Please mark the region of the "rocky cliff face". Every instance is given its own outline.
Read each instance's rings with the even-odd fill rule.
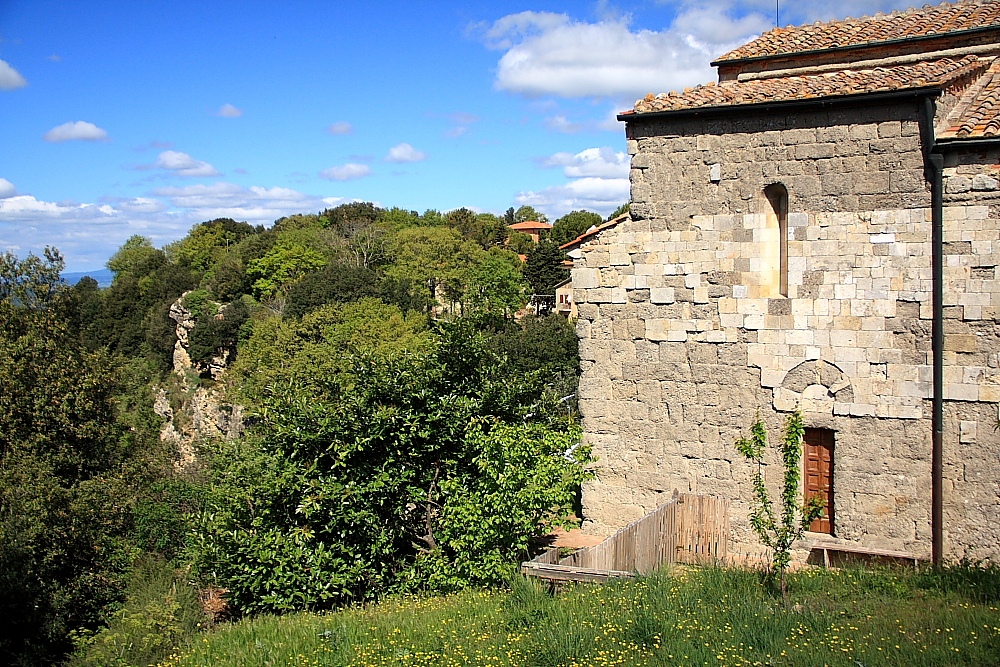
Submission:
[[[176,340],[173,357],[173,371],[175,383],[167,388],[155,388],[154,411],[166,420],[160,432],[161,440],[174,443],[178,452],[178,459],[174,466],[181,470],[189,469],[197,463],[196,444],[200,441],[220,438],[233,439],[241,436],[244,430],[243,407],[226,402],[221,387],[214,384],[210,387],[203,386],[198,378],[209,378],[217,383],[223,380],[229,359],[228,350],[205,364],[194,364],[188,354],[189,336],[195,325],[195,317],[183,304],[184,294],[170,307],[170,316],[176,323]]]
[[[230,353],[228,349],[222,350],[220,355],[212,358],[209,362],[196,364],[192,362],[188,350],[190,333],[195,327],[196,319],[191,311],[182,304],[187,292],[171,305],[169,315],[176,323],[176,332],[177,340],[174,347],[173,360],[174,371],[178,373],[193,371],[201,375],[208,374],[214,380],[220,380],[226,369],[229,361]],[[216,318],[221,318],[227,306],[220,306]]]

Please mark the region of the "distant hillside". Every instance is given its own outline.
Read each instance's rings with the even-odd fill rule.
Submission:
[[[73,285],[77,283],[83,278],[89,276],[98,282],[99,287],[104,288],[110,286],[114,277],[114,273],[107,269],[101,269],[97,270],[80,272],[62,272],[62,277],[68,284]]]

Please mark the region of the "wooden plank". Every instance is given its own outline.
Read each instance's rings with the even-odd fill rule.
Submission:
[[[673,498],[645,516],[621,529],[597,545],[576,552],[557,561],[550,555],[539,556],[535,561],[593,570],[649,573],[664,565],[679,562],[712,562],[725,558],[728,551],[729,523],[727,500],[694,494],[680,494],[675,491]]]
[[[536,563],[531,561],[521,563],[521,570],[524,575],[553,580],[587,582],[595,582],[600,583],[612,578],[630,578],[635,575],[631,572],[574,567],[561,565]]]
[[[811,550],[826,550],[877,556],[913,560],[920,560],[916,555],[908,552],[895,551],[870,548],[858,545],[848,545],[832,543],[817,542],[811,545]]]
[[[557,564],[560,560],[559,551],[559,547],[553,547],[538,555],[533,559],[532,562],[548,564]]]

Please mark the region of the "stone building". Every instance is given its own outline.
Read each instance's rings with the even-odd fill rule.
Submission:
[[[942,220],[943,353],[942,496],[944,557],[1000,557],[1000,435],[996,430],[1000,397],[1000,190],[1000,2],[966,2],[771,31],[715,61],[720,82],[644,98],[624,114],[631,164],[632,216],[571,247],[582,369],[579,398],[586,438],[595,446],[597,476],[582,492],[587,531],[604,535],[658,506],[675,489],[730,497],[734,547],[751,554],[759,544],[747,521],[751,469],[732,446],[759,413],[775,436],[789,411],[799,408],[807,425],[804,469],[813,493],[827,493],[830,516],[814,525],[812,539],[931,555],[934,220]],[[777,483],[778,465],[769,465],[766,475]]]

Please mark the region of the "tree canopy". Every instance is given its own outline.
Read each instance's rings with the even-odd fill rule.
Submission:
[[[524,271],[524,275],[529,282],[534,294],[545,295],[554,295],[556,285],[569,278],[569,268],[562,263],[569,258],[553,240],[543,240],[528,251]]]
[[[577,238],[591,227],[601,225],[604,220],[599,214],[582,210],[578,210],[567,214],[556,220],[548,237],[559,246]]]

